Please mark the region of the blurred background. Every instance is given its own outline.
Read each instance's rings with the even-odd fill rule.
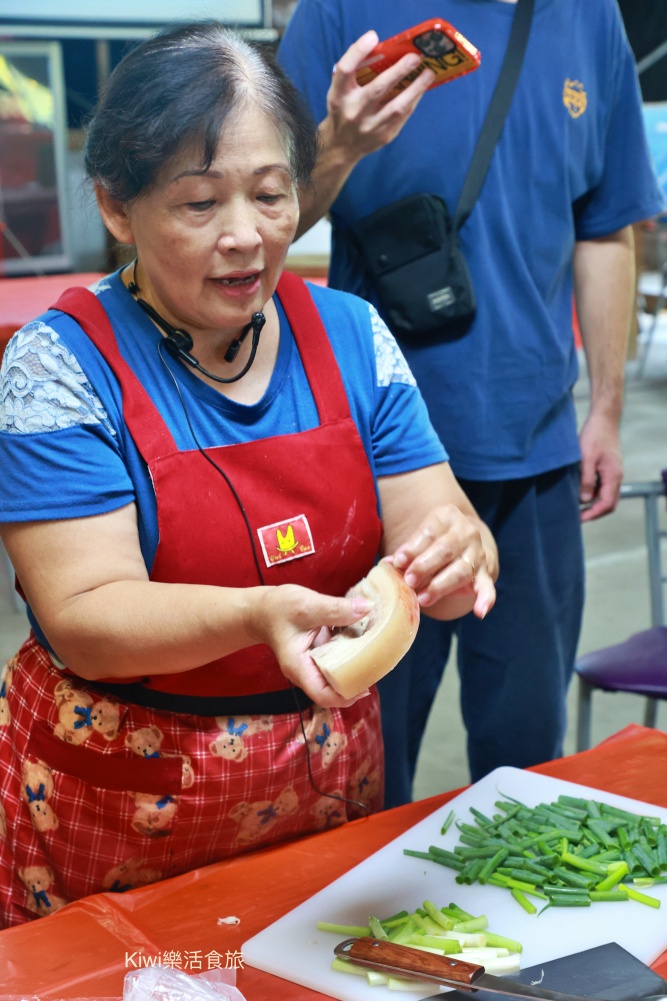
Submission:
[[[91,5],[82,0],[0,0],[0,276],[63,272],[108,271],[122,261],[123,251],[111,245],[97,216],[92,196],[82,180],[83,126],[96,101],[99,88],[128,48],[170,19],[216,17],[262,45],[275,49],[297,0],[219,0],[214,4],[189,0],[145,0],[140,4],[127,0]],[[667,5],[664,0],[620,0],[620,7],[639,70],[649,137],[659,171],[667,184]],[[307,257],[305,265],[325,275],[329,237],[328,224],[324,220],[294,246],[294,255]],[[653,272],[665,254],[665,236],[651,228],[640,235],[641,262]]]

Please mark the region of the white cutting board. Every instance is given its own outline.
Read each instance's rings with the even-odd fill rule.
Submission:
[[[333,948],[343,937],[317,931],[318,920],[349,925],[365,925],[370,914],[384,918],[402,909],[413,910],[427,898],[440,907],[453,902],[474,915],[486,914],[490,930],[522,942],[521,966],[525,968],[613,941],[649,965],[667,948],[667,883],[644,891],[662,900],[660,910],[635,902],[597,903],[588,908],[550,908],[540,916],[527,914],[504,889],[486,885],[461,886],[455,882],[455,871],[402,853],[404,848],[426,851],[431,843],[452,850],[459,837],[453,824],[443,838],[439,832],[450,810],[455,810],[457,821],[475,823],[468,807],[473,806],[489,816],[496,812],[493,802],[508,795],[530,806],[555,801],[560,793],[595,800],[667,821],[667,809],[546,776],[508,767],[495,770],[244,944],[242,954],[244,963],[343,1001],[414,1001],[437,993],[436,985],[427,992],[395,992],[381,986],[369,987],[364,978],[332,971]]]

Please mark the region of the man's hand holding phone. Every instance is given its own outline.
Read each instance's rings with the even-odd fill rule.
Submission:
[[[328,211],[354,167],[365,156],[383,147],[397,136],[429,88],[477,67],[480,53],[448,25],[454,35],[424,29],[431,26],[431,22],[424,23],[381,43],[375,30],[368,31],[353,43],[336,63],[327,96],[327,116],[319,125],[320,151],[311,186],[300,193],[300,220],[296,236],[302,235]],[[443,39],[435,38],[436,33],[446,35]],[[465,58],[465,45],[470,49]],[[436,65],[436,73],[429,65]]]
[[[327,97],[328,123],[333,135],[329,137],[341,151],[347,150],[354,162],[385,145],[397,135],[414,110],[424,93],[435,80],[435,74],[426,68],[401,91],[390,98],[392,92],[422,61],[418,52],[406,54],[362,87],[358,82],[357,74],[362,64],[371,54],[379,42],[378,34],[372,29],[355,41],[339,60],[334,69],[332,81]]]
[[[360,66],[357,72],[357,81],[362,85],[366,85],[378,75],[407,54],[417,55],[420,61],[415,68],[399,81],[391,95],[407,87],[414,78],[425,69],[431,69],[435,75],[429,87],[434,87],[449,82],[477,69],[481,62],[481,52],[448,22],[440,18],[432,18],[379,43]]]

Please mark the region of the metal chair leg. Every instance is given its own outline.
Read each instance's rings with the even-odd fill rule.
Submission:
[[[644,725],[650,728],[656,728],[657,723],[658,701],[657,699],[647,698],[645,706]]]
[[[660,313],[665,304],[667,284],[667,260],[662,264],[661,273],[661,286],[657,297],[656,304],[651,323],[646,336],[637,371],[637,376],[642,379],[646,365],[648,355],[655,332],[660,319]]]
[[[588,749],[590,745],[591,715],[593,687],[586,682],[582,677],[579,676],[577,716],[576,747],[576,751],[582,751]]]

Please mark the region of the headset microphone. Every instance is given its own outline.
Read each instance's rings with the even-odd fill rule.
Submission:
[[[139,288],[134,277],[136,270],[136,260],[134,264],[133,280],[128,283],[128,290],[138,304],[166,335],[161,342],[171,357],[181,361],[218,383],[227,384],[237,382],[247,373],[254,361],[258,346],[260,334],[266,320],[263,312],[257,312],[252,315],[251,322],[244,327],[239,337],[231,342],[224,356],[225,362],[232,362],[237,356],[241,345],[252,328],[252,341],[250,355],[244,368],[235,376],[228,378],[220,377],[206,370],[190,352],[193,346],[193,339],[187,331],[174,327],[165,319],[148,303],[139,296]]]
[[[243,330],[240,337],[231,342],[224,356],[224,360],[231,363],[236,357],[247,334],[252,326],[253,332],[253,337],[258,336],[265,322],[265,316],[262,312],[257,312],[252,315],[251,322]]]
[[[181,358],[194,367],[196,360],[188,353],[194,345],[191,336],[185,331],[178,329],[172,329],[165,338],[165,347],[167,351],[172,357],[177,359]]]
[[[230,362],[235,359],[243,341],[252,328],[252,341],[250,354],[246,363],[242,370],[233,377],[225,378],[216,375],[204,368],[190,352],[193,345],[192,339],[188,332],[181,329],[174,328],[141,299],[135,299],[156,321],[160,325],[167,335],[163,342],[166,349],[172,357],[183,362],[214,381],[223,384],[229,384],[238,381],[248,372],[254,361],[258,346],[260,333],[265,323],[265,316],[261,311],[253,314],[251,322],[244,327],[241,335],[230,344],[224,357],[225,361]]]

